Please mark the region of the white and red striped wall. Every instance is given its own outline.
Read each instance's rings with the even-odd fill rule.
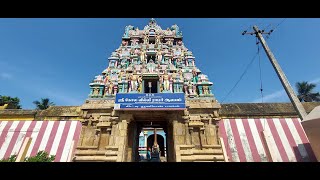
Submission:
[[[219,124],[219,129],[220,135],[223,139],[227,153],[230,162],[269,162],[267,161],[276,162],[317,162],[316,158],[312,150],[308,139],[301,125],[299,118],[259,118],[257,119],[222,119]]]
[[[81,123],[78,121],[0,121],[0,159],[7,158],[12,155],[18,154],[23,142],[26,137],[32,137],[31,143],[28,150],[26,155],[27,157],[36,155],[38,151],[44,150],[51,155],[56,155],[55,162],[66,162],[70,153],[70,149],[73,152],[75,148],[71,149],[73,140],[76,147],[80,136],[81,128]]]
[[[227,155],[230,162],[265,162],[269,161],[278,162],[300,162],[317,161],[312,150],[307,137],[298,118],[260,118],[258,119],[224,119],[220,121],[219,128],[220,136],[223,138]],[[56,155],[55,162],[66,162],[71,151],[74,151],[75,147],[71,150],[72,140],[76,146],[79,139],[81,130],[81,123],[78,121],[0,121],[0,159],[7,158],[11,155],[18,154],[23,142],[26,137],[31,137],[32,140],[26,156],[32,156],[36,155],[38,151],[44,150],[52,155]]]

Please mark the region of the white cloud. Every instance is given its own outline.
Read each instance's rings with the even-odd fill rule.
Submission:
[[[281,90],[277,91],[267,95],[263,98],[263,102],[272,102],[279,99],[279,98],[284,99],[282,98],[287,96],[287,95],[285,91],[286,90]],[[258,103],[262,102],[262,99],[260,98],[253,100],[252,103]]]
[[[3,79],[8,79],[6,80],[11,79],[12,79],[13,76],[10,74],[5,72],[1,72],[3,73],[0,73],[0,78]]]
[[[68,105],[72,106],[73,105],[81,105],[85,102],[84,101],[83,99],[78,99],[70,97],[70,95],[65,95],[67,94],[56,91],[46,90],[42,90],[41,93],[45,96],[49,98],[53,102],[58,101],[63,102]],[[57,104],[56,102],[55,104]]]
[[[319,84],[320,82],[320,78],[318,78],[316,79],[312,80],[308,83]]]
[[[263,99],[263,102],[270,102],[279,101],[280,98],[281,100],[287,97],[288,97],[284,89],[283,90],[279,90],[270,94],[266,95]],[[307,82],[311,83],[318,84],[320,83],[320,78],[316,78],[318,79],[314,79],[310,81]],[[262,102],[262,99],[260,98],[253,100],[252,103],[257,103]]]

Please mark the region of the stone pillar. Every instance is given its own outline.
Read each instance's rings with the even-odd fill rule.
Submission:
[[[167,147],[166,145],[167,153],[167,161],[170,162],[175,162],[176,160],[176,149],[174,139],[173,122],[172,120],[169,120],[167,126],[166,131],[165,131],[167,135]]]
[[[209,94],[213,94],[212,91],[212,86],[208,86],[209,90]]]
[[[198,85],[199,93],[199,95],[202,95],[203,94],[202,85]]]
[[[144,133],[144,147],[148,148],[147,147],[147,131],[142,132]]]
[[[90,87],[90,92],[89,96],[91,97],[93,94],[93,87]]]
[[[113,88],[113,93],[114,95],[117,94],[118,90],[118,85],[115,85]]]
[[[99,89],[100,89],[99,92],[99,96],[101,96],[102,98],[103,94],[104,86],[100,86]]]
[[[111,124],[112,124],[111,133],[109,140],[109,144],[110,146],[114,146],[115,145],[117,133],[116,134],[117,130],[117,122],[116,121],[112,121]]]
[[[157,131],[155,127],[154,129],[154,146],[158,145],[157,144]]]
[[[126,159],[127,142],[128,136],[127,138],[128,122],[127,120],[122,120],[122,121],[118,123],[117,127],[117,131],[119,132],[118,136],[116,137],[116,141],[115,143],[118,147],[118,157],[117,162],[125,162],[127,158]]]
[[[193,135],[194,128],[189,126],[188,125],[188,129],[190,134],[190,144],[194,145],[192,144],[194,144]]]
[[[124,92],[124,84],[123,83],[119,83],[118,85],[119,89],[119,92],[122,93]]]
[[[133,119],[131,114],[121,114],[119,118],[120,118],[121,121],[117,124],[116,129],[116,133],[118,130],[118,134],[115,139],[116,139],[115,145],[118,146],[118,155],[117,162],[126,162],[127,160],[128,134],[128,123]]]
[[[191,145],[191,137],[189,131],[189,127],[188,123],[189,125],[189,120],[185,120],[185,124],[184,122],[185,128],[185,139],[186,145]]]

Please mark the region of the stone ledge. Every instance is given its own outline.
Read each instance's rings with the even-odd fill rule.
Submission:
[[[112,156],[108,157],[104,156],[76,156],[73,161],[78,162],[84,161],[88,162],[92,161],[97,162],[95,161],[110,162],[116,162],[117,158],[117,156]]]
[[[77,149],[98,149],[98,146],[77,146]]]
[[[221,108],[219,113],[220,117],[228,118],[229,117],[238,117],[236,118],[245,117],[249,117],[253,116],[258,117],[277,116],[281,117],[288,116],[296,116],[298,115],[295,110],[292,104],[290,103],[234,103],[230,104],[221,104],[222,108]],[[307,112],[308,113],[312,111],[315,107],[320,105],[320,102],[304,102],[306,103],[302,103]]]

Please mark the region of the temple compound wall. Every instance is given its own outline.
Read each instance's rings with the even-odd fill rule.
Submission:
[[[123,129],[128,129],[130,123],[126,123],[133,117],[124,114],[121,120],[110,111],[94,110],[98,103],[97,102],[90,105],[84,105],[88,112],[91,106],[91,113],[85,115],[85,110],[70,113],[70,109],[74,109],[76,107],[60,106],[53,106],[44,111],[24,110],[0,110],[0,158],[8,157],[19,152],[25,138],[32,137],[31,145],[27,151],[29,156],[40,150],[46,150],[51,154],[61,157],[55,161],[76,161],[80,156],[80,161],[97,161],[116,162],[129,161],[128,154],[132,156],[128,142],[134,140],[129,136],[126,141],[126,134],[131,133]],[[219,113],[218,129],[213,129],[212,133],[218,132],[224,155],[225,161],[234,162],[301,162],[316,161],[310,144],[299,119],[291,103],[243,103],[241,104],[222,104]],[[176,143],[180,150],[173,154],[173,161],[187,161],[194,161],[193,157],[199,153],[196,148],[200,144],[198,140],[193,140],[195,145],[190,145],[191,135],[194,131],[186,131],[185,125],[180,118],[181,122],[172,120],[172,126],[175,122],[175,128],[166,130],[167,133],[175,134],[172,140],[168,139],[168,146]],[[302,103],[308,113],[320,103]],[[123,148],[128,150],[124,153],[120,154],[118,150]],[[29,115],[34,113],[35,118],[30,122]],[[108,109],[107,102],[101,106]],[[175,113],[171,112],[173,117],[178,117]],[[26,114],[25,119],[21,114]],[[82,109],[80,105],[77,109]]]

